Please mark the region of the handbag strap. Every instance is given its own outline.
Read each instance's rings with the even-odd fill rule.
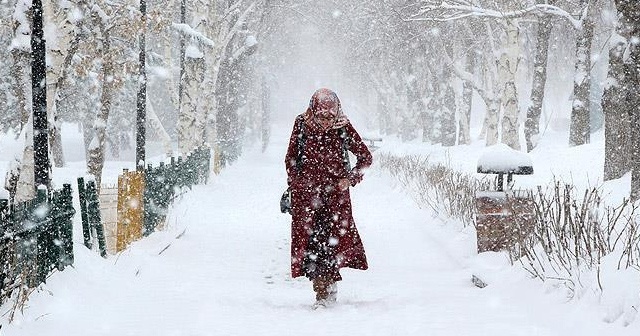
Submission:
[[[300,131],[300,134],[298,138],[297,145],[297,150],[298,150],[296,162],[296,170],[299,172],[297,173],[301,172],[302,168],[303,154],[304,146],[306,139],[306,135],[304,131],[304,119],[301,117],[298,118],[298,127]]]
[[[343,155],[343,164],[347,173],[351,171],[351,167],[350,162],[348,150],[348,143],[350,140],[350,138],[347,133],[345,127],[342,127],[338,129],[339,135],[342,140],[342,144],[341,144]]]

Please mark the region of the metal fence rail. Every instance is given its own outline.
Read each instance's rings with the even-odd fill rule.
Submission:
[[[45,282],[48,275],[55,269],[62,270],[74,262],[73,240],[72,238],[74,209],[71,184],[64,184],[62,189],[49,192],[44,189],[39,190],[35,199],[26,202],[12,203],[5,199],[0,199],[0,304],[4,303],[16,289],[24,289],[33,288]],[[128,231],[126,236],[138,238],[142,235],[148,235],[164,222],[169,205],[183,188],[208,181],[210,166],[210,148],[200,146],[185,158],[172,159],[169,165],[161,164],[154,169],[151,165],[143,172],[135,172],[139,175],[134,187],[125,185],[130,178],[123,179],[123,187],[118,189],[133,190],[136,198],[132,198],[131,193],[118,196],[119,202],[123,196],[122,211],[135,213],[139,225],[135,235]],[[100,253],[104,258],[107,254],[105,238],[100,210],[100,203],[95,183],[92,179],[86,183],[83,178],[78,178],[78,188],[84,243],[87,248],[92,249],[92,241],[97,240]],[[118,218],[121,213],[119,205]]]
[[[17,287],[22,286],[33,288],[46,281],[47,275],[54,269],[62,270],[73,263],[72,220],[75,213],[72,202],[71,186],[65,183],[62,189],[48,194],[44,189],[38,190],[36,199],[9,205],[8,200],[0,199],[0,303],[4,302]]]
[[[180,157],[177,160],[172,157],[169,165],[165,165],[162,161],[156,169],[151,165],[147,166],[144,187],[144,235],[148,235],[154,231],[158,225],[164,223],[168,207],[178,191],[186,187],[190,188],[197,183],[208,183],[210,167],[210,148],[205,146],[197,148],[184,158]]]

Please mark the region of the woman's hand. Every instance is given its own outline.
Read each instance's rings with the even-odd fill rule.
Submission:
[[[349,179],[345,178],[341,178],[338,182],[338,186],[339,190],[343,191],[348,189],[350,185],[350,183]]]

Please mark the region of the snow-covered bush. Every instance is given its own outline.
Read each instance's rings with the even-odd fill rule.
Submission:
[[[598,188],[590,188],[579,194],[572,184],[554,181],[545,189],[541,187],[533,194],[535,206],[535,227],[532,234],[522,243],[511,248],[510,255],[517,261],[533,276],[543,281],[552,280],[567,287],[572,298],[585,288],[597,285],[601,292],[605,290],[600,278],[603,266],[611,271],[627,269],[640,271],[640,225],[638,221],[640,203],[626,199],[616,206],[605,204]],[[381,167],[399,180],[410,192],[420,206],[427,206],[437,212],[458,220],[465,225],[472,225],[476,214],[475,197],[477,191],[490,189],[492,183],[490,179],[456,171],[444,164],[429,161],[429,157],[411,156],[396,156],[380,153],[377,157]]]

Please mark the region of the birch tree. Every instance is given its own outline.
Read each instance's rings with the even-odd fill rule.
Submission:
[[[18,179],[14,198],[14,202],[21,202],[31,200],[36,197],[36,193],[34,171],[34,153],[33,136],[32,117],[29,117],[27,122],[21,133],[20,138],[24,139],[24,148],[22,158],[20,162],[21,166],[19,170],[20,174]]]
[[[219,83],[221,72],[228,71],[227,66],[232,66],[248,54],[254,51],[256,46],[255,39],[246,34],[243,30],[247,21],[251,20],[251,15],[260,12],[255,9],[262,5],[262,1],[248,1],[236,0],[228,3],[224,2],[216,3],[215,7],[205,2],[197,3],[190,14],[193,19],[190,24],[174,24],[173,28],[189,41],[185,61],[184,89],[180,99],[179,123],[177,129],[180,152],[187,152],[207,139],[211,141],[216,137],[227,136],[221,133],[220,115],[221,103],[226,106],[226,101],[220,101],[221,94],[220,89],[225,87]],[[214,132],[205,132],[214,121],[216,126]],[[230,110],[225,110],[224,115],[236,113],[233,106]]]
[[[458,144],[463,145],[467,145],[471,143],[470,127],[471,121],[472,98],[473,92],[473,85],[467,81],[462,81],[462,90],[458,112]],[[465,65],[465,71],[473,76],[475,60],[475,56],[470,53],[463,53],[462,58]]]
[[[498,124],[500,119],[500,110],[502,110],[502,142],[516,149],[520,148],[518,136],[518,102],[515,80],[518,62],[518,35],[517,18],[521,15],[516,15],[517,11],[509,11],[505,9],[488,9],[467,5],[467,2],[452,1],[452,4],[435,1],[423,1],[420,9],[410,17],[409,21],[441,22],[442,23],[464,19],[471,13],[503,20],[506,22],[502,33],[506,35],[504,46],[493,47],[493,51],[485,54],[488,58],[485,63],[489,66],[484,74],[485,89],[480,89],[481,95],[485,101],[487,108],[484,128],[486,132],[486,143],[489,147],[500,140]],[[497,33],[490,23],[485,22],[487,38],[492,46],[495,40],[494,33]],[[462,79],[474,83],[469,74],[460,75],[466,71],[458,66],[454,68],[456,74]],[[499,58],[491,60],[493,52],[499,51]],[[451,56],[446,57],[451,60]]]
[[[590,142],[590,98],[591,74],[590,76],[591,64],[591,44],[593,37],[593,28],[594,30],[593,16],[595,12],[595,0],[581,0],[581,15],[580,25],[577,30],[576,47],[576,58],[574,82],[574,97],[572,106],[570,130],[569,141],[569,145],[582,145]]]
[[[501,86],[502,131],[502,142],[515,150],[520,150],[519,131],[519,110],[516,83],[516,76],[520,60],[518,55],[520,51],[519,42],[519,30],[517,20],[513,19],[507,19],[505,28],[506,32],[506,42],[499,58],[498,72],[499,82]]]
[[[31,114],[30,101],[31,92],[30,83],[30,37],[31,33],[30,22],[30,1],[22,0],[18,0],[15,5],[15,8],[12,16],[13,38],[9,47],[12,59],[11,64],[11,75],[14,79],[13,94],[15,98],[17,111],[20,118],[20,130],[27,122]]]
[[[118,60],[117,56],[123,55],[125,50],[134,46],[133,40],[139,30],[142,21],[139,11],[133,10],[128,6],[102,2],[101,6],[94,4],[91,9],[91,22],[97,29],[95,38],[99,43],[99,57],[101,89],[99,109],[92,127],[93,135],[88,147],[87,170],[96,178],[96,184],[99,189],[105,158],[105,150],[107,142],[107,126],[117,88],[124,86],[124,77],[135,72],[137,67],[137,60],[132,57]],[[134,51],[130,49],[130,55]],[[125,42],[128,38],[129,43]]]
[[[24,110],[17,95],[18,87],[16,79],[18,78],[15,74],[17,69],[13,65],[14,59],[12,55],[14,51],[12,43],[16,34],[17,22],[14,18],[14,13],[16,10],[16,4],[12,2],[0,3],[0,43],[7,47],[0,49],[0,82],[0,132],[7,132],[11,130],[16,134],[20,134],[20,131],[26,122],[27,114],[22,113]]]
[[[24,140],[24,146],[20,170],[20,176],[17,183],[16,195],[14,201],[19,202],[28,200],[35,197],[33,132],[31,113],[30,51],[31,25],[30,22],[30,2],[22,1],[18,0],[16,3],[12,17],[12,23],[14,28],[12,41],[9,48],[12,56],[12,67],[11,73],[15,80],[13,90],[14,97],[16,97],[16,103],[22,126],[19,137]]]
[[[206,121],[204,117],[205,113],[198,103],[200,95],[205,94],[203,85],[206,67],[205,66],[205,55],[203,51],[204,48],[210,48],[214,46],[214,42],[203,35],[187,26],[180,27],[180,32],[188,38],[189,42],[186,47],[183,66],[184,68],[182,78],[181,78],[183,90],[180,98],[179,115],[177,130],[179,151],[184,154],[188,153],[205,140],[204,127]]]
[[[47,110],[49,122],[49,138],[51,149],[53,162],[56,167],[62,167],[64,164],[64,158],[61,140],[61,125],[59,121],[57,110],[57,93],[64,78],[64,69],[69,66],[70,61],[77,48],[79,37],[75,37],[75,24],[71,21],[75,17],[69,13],[77,7],[58,7],[55,3],[48,1],[43,1],[43,7],[44,17],[47,35],[45,35],[48,61],[47,64],[47,81],[46,90]]]
[[[589,132],[588,103],[590,79],[587,72],[583,71],[589,69],[588,61],[589,45],[593,30],[592,18],[594,6],[589,6],[595,1],[583,0],[579,3],[580,16],[577,20],[566,10],[548,3],[538,3],[534,4],[520,3],[521,8],[508,10],[498,7],[501,3],[494,3],[495,8],[484,7],[477,2],[473,2],[457,0],[446,1],[432,0],[422,0],[420,8],[409,19],[413,21],[430,21],[440,22],[465,19],[471,16],[492,18],[506,24],[506,53],[501,53],[502,64],[500,68],[503,77],[500,83],[502,90],[501,102],[503,114],[502,135],[502,141],[515,147],[515,138],[519,124],[516,120],[514,110],[517,106],[517,94],[514,88],[515,81],[511,74],[515,55],[515,36],[518,20],[537,14],[546,14],[556,16],[570,22],[581,37],[577,50],[574,103],[572,113],[572,121],[570,131],[570,144],[576,144],[585,143]],[[525,125],[528,129],[524,131],[531,137],[537,131],[532,127],[537,127],[535,112]],[[544,95],[544,90],[535,90],[535,95]],[[532,101],[542,101],[543,97],[532,97]],[[507,60],[510,67],[503,67]],[[490,145],[494,141],[488,140],[486,144]],[[488,134],[486,138],[490,139],[492,135]],[[490,114],[488,119],[495,119]],[[486,127],[492,127],[488,122]]]

